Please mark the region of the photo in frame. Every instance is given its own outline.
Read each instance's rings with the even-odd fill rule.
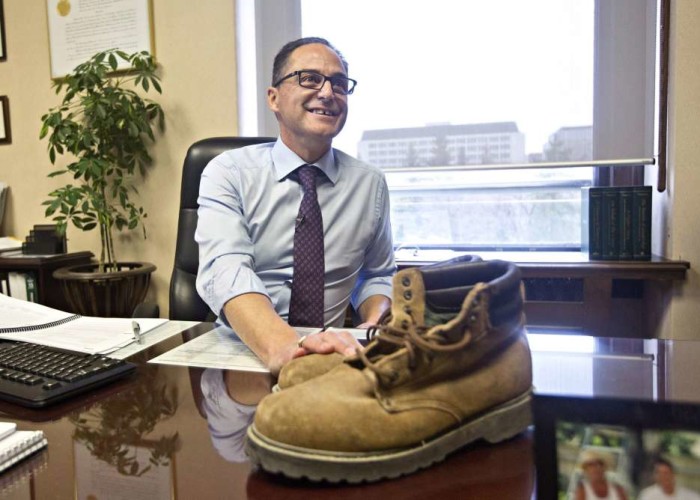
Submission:
[[[3,1],[4,0],[0,0],[0,61],[5,61],[7,57],[6,50],[5,22]]]
[[[0,144],[11,144],[10,114],[9,109],[9,100],[7,96],[0,96]]]
[[[76,0],[46,0],[49,34],[51,78],[58,79],[69,73],[78,65],[90,59],[95,53],[111,49],[118,49],[128,53],[147,51],[154,56],[154,45],[151,0],[121,0],[117,2],[83,2]]]
[[[665,477],[672,476],[677,488],[700,494],[700,405],[689,403],[679,403],[625,399],[546,396],[536,395],[534,399],[533,412],[535,427],[535,451],[537,475],[537,499],[560,500],[576,498],[577,490],[603,477],[609,487],[622,490],[627,498],[637,498],[652,489],[659,488]]]

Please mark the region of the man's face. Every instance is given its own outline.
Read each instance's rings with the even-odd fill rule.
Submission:
[[[654,471],[654,477],[655,481],[664,491],[671,492],[673,491],[675,482],[674,479],[674,474],[671,468],[663,464],[656,464]]]
[[[605,477],[606,466],[603,461],[597,460],[586,463],[583,466],[583,470],[588,479],[593,481],[599,480]]]
[[[320,91],[301,87],[298,83],[298,77],[294,76],[281,82],[278,86],[268,88],[268,106],[276,114],[280,128],[280,134],[286,145],[296,152],[329,148],[333,138],[343,129],[347,116],[347,96],[333,93],[330,82],[326,81]],[[326,76],[347,76],[341,60],[334,51],[322,44],[309,44],[297,48],[290,56],[282,76],[298,70],[312,70]]]

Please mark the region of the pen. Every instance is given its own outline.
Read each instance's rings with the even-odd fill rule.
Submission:
[[[139,344],[143,344],[143,337],[141,333],[140,324],[136,321],[132,321],[132,328],[134,336],[134,338]]]

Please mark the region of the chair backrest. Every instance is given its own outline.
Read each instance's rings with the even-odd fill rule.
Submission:
[[[276,138],[260,137],[218,137],[200,140],[189,148],[184,161],[183,170],[174,268],[171,277],[169,297],[169,317],[173,320],[200,321],[212,320],[216,316],[198,295],[195,285],[199,262],[198,255],[198,247],[194,239],[197,222],[198,196],[201,176],[202,172],[211,159],[226,151],[254,144],[274,141]]]

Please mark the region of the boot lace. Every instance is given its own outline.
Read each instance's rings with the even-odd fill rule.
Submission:
[[[384,355],[405,348],[408,355],[408,367],[413,370],[416,366],[417,354],[420,351],[431,357],[433,352],[446,352],[459,350],[472,341],[471,329],[468,327],[459,341],[447,343],[445,337],[438,335],[426,335],[433,327],[417,325],[410,309],[405,311],[412,320],[406,329],[393,327],[391,323],[392,315],[388,309],[379,319],[377,324],[369,328],[367,332],[367,340],[375,343],[366,348],[356,350],[357,356],[364,366],[374,371],[377,376],[381,378],[387,377],[391,380],[397,378],[398,374],[385,371],[377,365]],[[468,325],[473,324],[477,319],[475,308],[480,304],[480,293],[488,287],[485,283],[479,283],[470,292],[464,301],[458,318],[464,316]],[[375,348],[380,354],[376,356],[371,355]]]

